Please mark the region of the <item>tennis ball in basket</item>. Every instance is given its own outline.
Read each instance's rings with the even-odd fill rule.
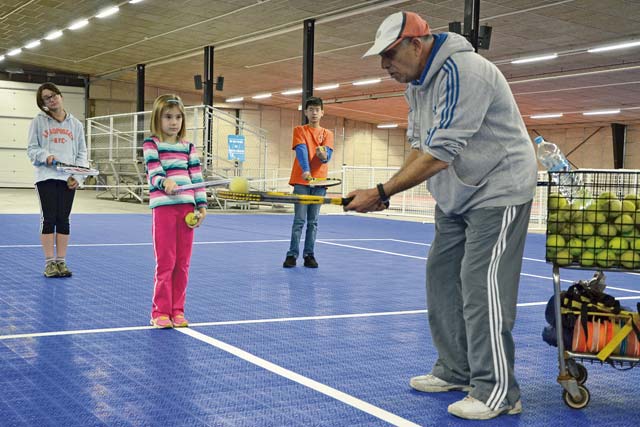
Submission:
[[[595,236],[593,236],[586,240],[586,241],[583,246],[584,249],[596,252],[602,249],[606,246],[606,241],[601,237]]]
[[[564,197],[560,194],[556,192],[549,194],[548,202],[548,206],[549,210],[556,210],[561,209],[565,207],[569,204],[565,197]]]
[[[610,200],[609,203],[608,207],[607,212],[608,217],[611,219],[615,218],[621,215],[622,211],[622,203],[620,200],[614,199],[616,200]]]
[[[615,194],[612,192],[602,192],[597,196],[598,201],[606,201],[617,198]]]
[[[589,223],[594,224],[601,224],[606,222],[606,217],[599,208],[597,204],[593,203],[586,210],[586,219]]]
[[[193,212],[189,212],[185,217],[185,221],[187,225],[191,226],[195,226],[196,225],[198,220],[198,216]]]
[[[640,267],[640,255],[633,251],[626,251],[621,255],[620,260],[621,264],[625,267],[631,269],[636,269]]]
[[[562,249],[564,248],[566,243],[564,238],[560,235],[551,235],[547,238],[546,243],[546,247],[549,249],[553,249],[557,250]]]
[[[617,261],[617,257],[614,251],[608,250],[603,250],[598,252],[596,256],[596,263],[600,266],[606,268],[613,266]]]
[[[622,209],[623,213],[628,214],[633,214],[636,210],[636,200],[631,200],[624,198],[626,199],[622,201]],[[628,195],[624,197],[626,197],[630,196],[630,195]],[[631,195],[631,196],[635,197],[636,196]]]
[[[567,265],[571,263],[572,261],[572,257],[568,249],[562,249],[564,250],[560,250],[556,253],[555,260],[556,264],[561,265]]]
[[[249,183],[247,179],[243,177],[235,177],[233,178],[232,178],[229,185],[229,189],[231,192],[244,193],[248,193],[249,191]]]
[[[627,214],[623,214],[614,219],[614,223],[622,233],[632,232],[635,227],[633,218]]]
[[[582,239],[586,239],[594,234],[595,230],[592,224],[586,223],[577,223],[572,226],[572,233],[576,236]]]
[[[597,234],[603,237],[607,238],[616,236],[618,231],[615,225],[604,223],[606,224],[602,224],[598,227]]]
[[[580,258],[580,265],[585,266],[589,267],[594,265],[596,256],[594,252],[588,250],[583,252]]]
[[[629,246],[628,242],[623,238],[619,237],[614,237],[609,241],[608,248],[618,254],[622,252],[628,250]]]
[[[568,246],[571,255],[575,257],[580,256],[582,252],[583,248],[583,242],[581,239],[577,238],[573,237],[575,238],[571,238],[567,246]]]

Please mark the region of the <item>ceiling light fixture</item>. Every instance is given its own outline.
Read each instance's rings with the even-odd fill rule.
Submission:
[[[62,36],[63,34],[64,33],[60,30],[55,30],[46,35],[45,38],[47,40],[53,40],[58,38]]]
[[[30,49],[34,48],[40,45],[41,43],[41,41],[39,40],[35,40],[28,43],[24,46],[25,48]]]
[[[130,4],[134,4],[142,2],[144,0],[130,0],[129,2]]]
[[[547,113],[549,114],[545,114],[531,115],[530,118],[533,119],[541,119],[554,118],[558,118],[563,116],[563,113]]]
[[[336,89],[340,87],[340,84],[336,83],[337,84],[331,84],[320,86],[315,88],[315,90],[320,91]]]
[[[97,14],[96,17],[99,18],[105,18],[114,14],[118,12],[120,7],[114,6],[109,8],[104,9]]]
[[[299,94],[303,92],[303,89],[299,88],[301,89],[294,89],[288,90],[281,92],[281,94],[286,96],[287,95],[292,95]]]
[[[244,100],[244,97],[236,97],[234,98],[228,98],[224,101],[226,102],[231,103],[237,102],[240,102]]]
[[[0,62],[4,60],[5,58],[5,56],[4,55],[0,55]]]
[[[71,24],[68,28],[70,30],[76,30],[85,27],[90,22],[86,19],[82,19]]]
[[[17,55],[22,52],[22,50],[21,48],[17,48],[12,50],[8,52],[7,51],[7,56],[13,56]]]
[[[355,81],[351,84],[355,86],[374,84],[379,83],[381,82],[381,78],[377,78],[373,79],[370,79]]]
[[[300,111],[302,110],[302,106],[300,103],[297,108],[299,112]]]
[[[265,94],[261,94],[253,96],[252,99],[264,99],[269,98],[273,95],[270,93],[263,93]]]
[[[533,57],[525,58],[514,60],[511,61],[511,64],[520,64],[534,62],[547,60],[554,59],[558,57],[558,56],[557,52],[553,54],[545,55]]]
[[[377,128],[382,129],[393,128],[397,128],[398,126],[398,124],[396,123],[389,123],[385,124],[379,124],[378,123]]]
[[[632,42],[628,42],[617,44],[588,49],[587,52],[592,53],[596,53],[608,51],[628,48],[640,46],[640,41],[634,41]]]
[[[611,109],[609,110],[605,110],[593,111],[583,112],[582,114],[586,116],[595,115],[603,115],[616,114],[620,113],[621,109]]]

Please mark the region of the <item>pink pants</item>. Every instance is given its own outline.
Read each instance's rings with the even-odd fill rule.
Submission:
[[[187,226],[184,219],[187,213],[194,211],[193,205],[187,204],[174,205],[157,207],[152,210],[152,232],[156,262],[154,278],[154,290],[151,317],[155,318],[159,316],[173,316],[184,313],[188,277],[194,234],[194,230]]]

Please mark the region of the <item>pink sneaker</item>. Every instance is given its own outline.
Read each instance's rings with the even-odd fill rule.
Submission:
[[[173,320],[173,327],[179,328],[184,327],[188,327],[189,323],[187,319],[185,318],[184,314],[178,314],[173,317],[172,322]]]
[[[158,328],[172,328],[173,326],[172,322],[168,316],[158,316],[158,317],[151,319],[150,323],[155,327]]]

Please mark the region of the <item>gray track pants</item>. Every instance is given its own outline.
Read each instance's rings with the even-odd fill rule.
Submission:
[[[522,205],[471,210],[463,215],[447,216],[437,206],[435,218],[436,231],[427,262],[427,296],[428,316],[433,342],[438,352],[438,358],[431,373],[441,379],[456,384],[471,384],[473,388],[469,394],[494,410],[506,397],[511,405],[520,398],[519,386],[514,376],[514,344],[511,332],[515,321],[517,296],[525,241],[531,207],[530,202]]]

